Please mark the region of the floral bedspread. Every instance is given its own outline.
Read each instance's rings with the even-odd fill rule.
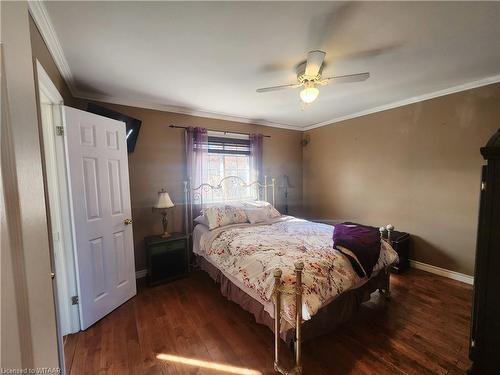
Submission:
[[[293,290],[295,281],[294,263],[301,260],[304,264],[303,279],[303,319],[308,320],[323,306],[345,291],[360,286],[366,279],[360,278],[353,269],[348,259],[333,247],[333,226],[303,220],[288,216],[284,216],[274,220],[267,224],[237,224],[224,227],[205,233],[201,238],[200,244],[205,255],[219,268],[249,288],[265,302],[271,301],[274,283],[273,270],[279,267],[283,272],[282,279],[286,288]],[[398,260],[397,254],[386,241],[381,241],[380,257],[373,271],[373,277],[380,269]],[[282,298],[282,318],[294,326],[295,299],[292,294],[284,294]]]

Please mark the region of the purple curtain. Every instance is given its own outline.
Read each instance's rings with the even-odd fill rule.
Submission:
[[[250,146],[250,181],[258,181],[262,182],[263,176],[263,163],[262,159],[263,153],[263,134],[249,134]]]
[[[207,129],[196,127],[188,127],[186,130],[186,153],[187,167],[186,176],[191,182],[191,187],[197,187],[202,183],[207,174],[208,142],[208,138]]]

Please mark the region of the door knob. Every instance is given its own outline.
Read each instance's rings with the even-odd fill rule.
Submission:
[[[133,220],[131,219],[125,219],[124,222],[125,225],[129,225],[133,223]]]

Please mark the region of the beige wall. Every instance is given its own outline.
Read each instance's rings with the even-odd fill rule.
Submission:
[[[306,132],[303,137],[309,137],[310,143],[303,151],[304,208],[310,218],[349,219],[377,226],[392,223],[397,229],[411,233],[413,237],[412,259],[470,275],[473,273],[481,164],[484,164],[478,150],[500,126],[500,84],[495,84],[341,122]]]
[[[176,203],[183,202],[181,181],[184,177],[183,130],[168,128],[170,124],[185,125],[266,133],[273,137],[264,141],[264,168],[266,174],[280,177],[288,173],[295,188],[290,191],[291,213],[301,214],[300,205],[303,197],[305,212],[312,218],[340,220],[356,220],[377,226],[389,222],[414,235],[412,258],[433,265],[468,274],[473,272],[478,201],[478,188],[481,160],[479,149],[500,124],[500,89],[498,84],[430,100],[338,123],[305,132],[302,136],[310,138],[310,144],[303,149],[299,144],[302,133],[285,130],[109,104],[102,105],[141,119],[143,124],[135,152],[129,156],[129,163],[137,270],[145,267],[143,236],[161,232],[159,215],[150,211],[157,192],[162,186],[168,190]],[[33,57],[38,58],[62,94],[67,104],[85,108],[86,102],[73,98],[52,59],[34,23],[30,20]],[[182,230],[182,209],[179,205],[170,216],[172,229]]]
[[[136,263],[136,270],[144,269],[146,265],[144,246],[144,236],[161,233],[161,216],[152,210],[159,190],[164,186],[177,206],[169,214],[169,231],[183,231],[183,205],[184,195],[182,182],[185,178],[185,163],[184,130],[168,128],[172,124],[187,126],[198,126],[213,129],[229,130],[245,132],[258,132],[272,136],[264,139],[263,160],[265,174],[279,178],[284,174],[288,174],[295,188],[289,190],[290,213],[299,213],[302,196],[302,161],[301,132],[205,118],[159,111],[101,103],[98,104],[142,120],[142,125],[134,153],[129,154],[129,162],[130,182]],[[282,204],[282,190],[277,190],[278,209]],[[85,108],[87,103],[79,103],[80,107]]]
[[[171,195],[173,199],[178,205],[169,215],[169,230],[183,231],[183,198],[182,182],[185,178],[184,135],[182,129],[172,129],[167,126],[171,124],[186,126],[198,126],[216,129],[249,132],[258,132],[272,136],[264,140],[264,173],[279,178],[278,183],[282,182],[281,177],[285,174],[289,175],[290,181],[294,188],[289,190],[290,213],[299,213],[302,196],[302,161],[301,132],[260,126],[256,125],[210,119],[159,111],[101,103],[97,103],[139,119],[143,122],[134,154],[129,154],[129,166],[136,263],[136,270],[144,269],[146,264],[143,240],[145,236],[161,232],[160,215],[151,211],[158,192],[164,186]],[[33,59],[34,63],[38,59],[62,95],[66,105],[75,106],[85,110],[88,102],[73,98],[65,82],[57,68],[34,22],[30,16],[30,29]],[[282,204],[283,195],[280,189],[276,200]]]
[[[151,210],[159,190],[164,186],[178,206],[170,212],[170,230],[183,231],[183,209],[181,205],[184,198],[182,183],[185,177],[184,132],[180,129],[170,129],[168,125],[198,126],[216,129],[249,132],[258,132],[272,136],[264,139],[264,173],[279,178],[279,184],[283,175],[287,174],[294,188],[289,190],[290,213],[299,213],[302,197],[302,161],[301,132],[227,121],[223,121],[140,108],[98,103],[99,104],[142,120],[142,125],[134,154],[129,154],[130,189],[132,205],[132,214],[134,221],[134,239],[137,270],[144,269],[146,265],[144,249],[144,237],[153,234],[161,233],[160,214]],[[34,65],[37,58],[63,97],[65,104],[85,109],[88,102],[73,98],[34,22],[30,16],[30,31]],[[283,195],[280,189],[276,200],[282,204]]]

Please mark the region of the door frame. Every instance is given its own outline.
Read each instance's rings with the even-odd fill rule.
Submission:
[[[80,321],[78,305],[72,305],[71,298],[78,295],[74,256],[73,223],[70,206],[70,196],[65,153],[65,141],[63,136],[56,136],[56,126],[62,126],[64,122],[63,115],[63,98],[41,64],[36,59],[36,70],[40,100],[39,99],[42,133],[42,144],[48,197],[47,201],[50,223],[50,243],[55,265],[56,285],[57,317],[61,336],[80,331]],[[52,110],[48,112],[43,106],[48,103],[42,103],[42,95],[49,100]],[[51,197],[58,197],[58,199],[51,199]]]

